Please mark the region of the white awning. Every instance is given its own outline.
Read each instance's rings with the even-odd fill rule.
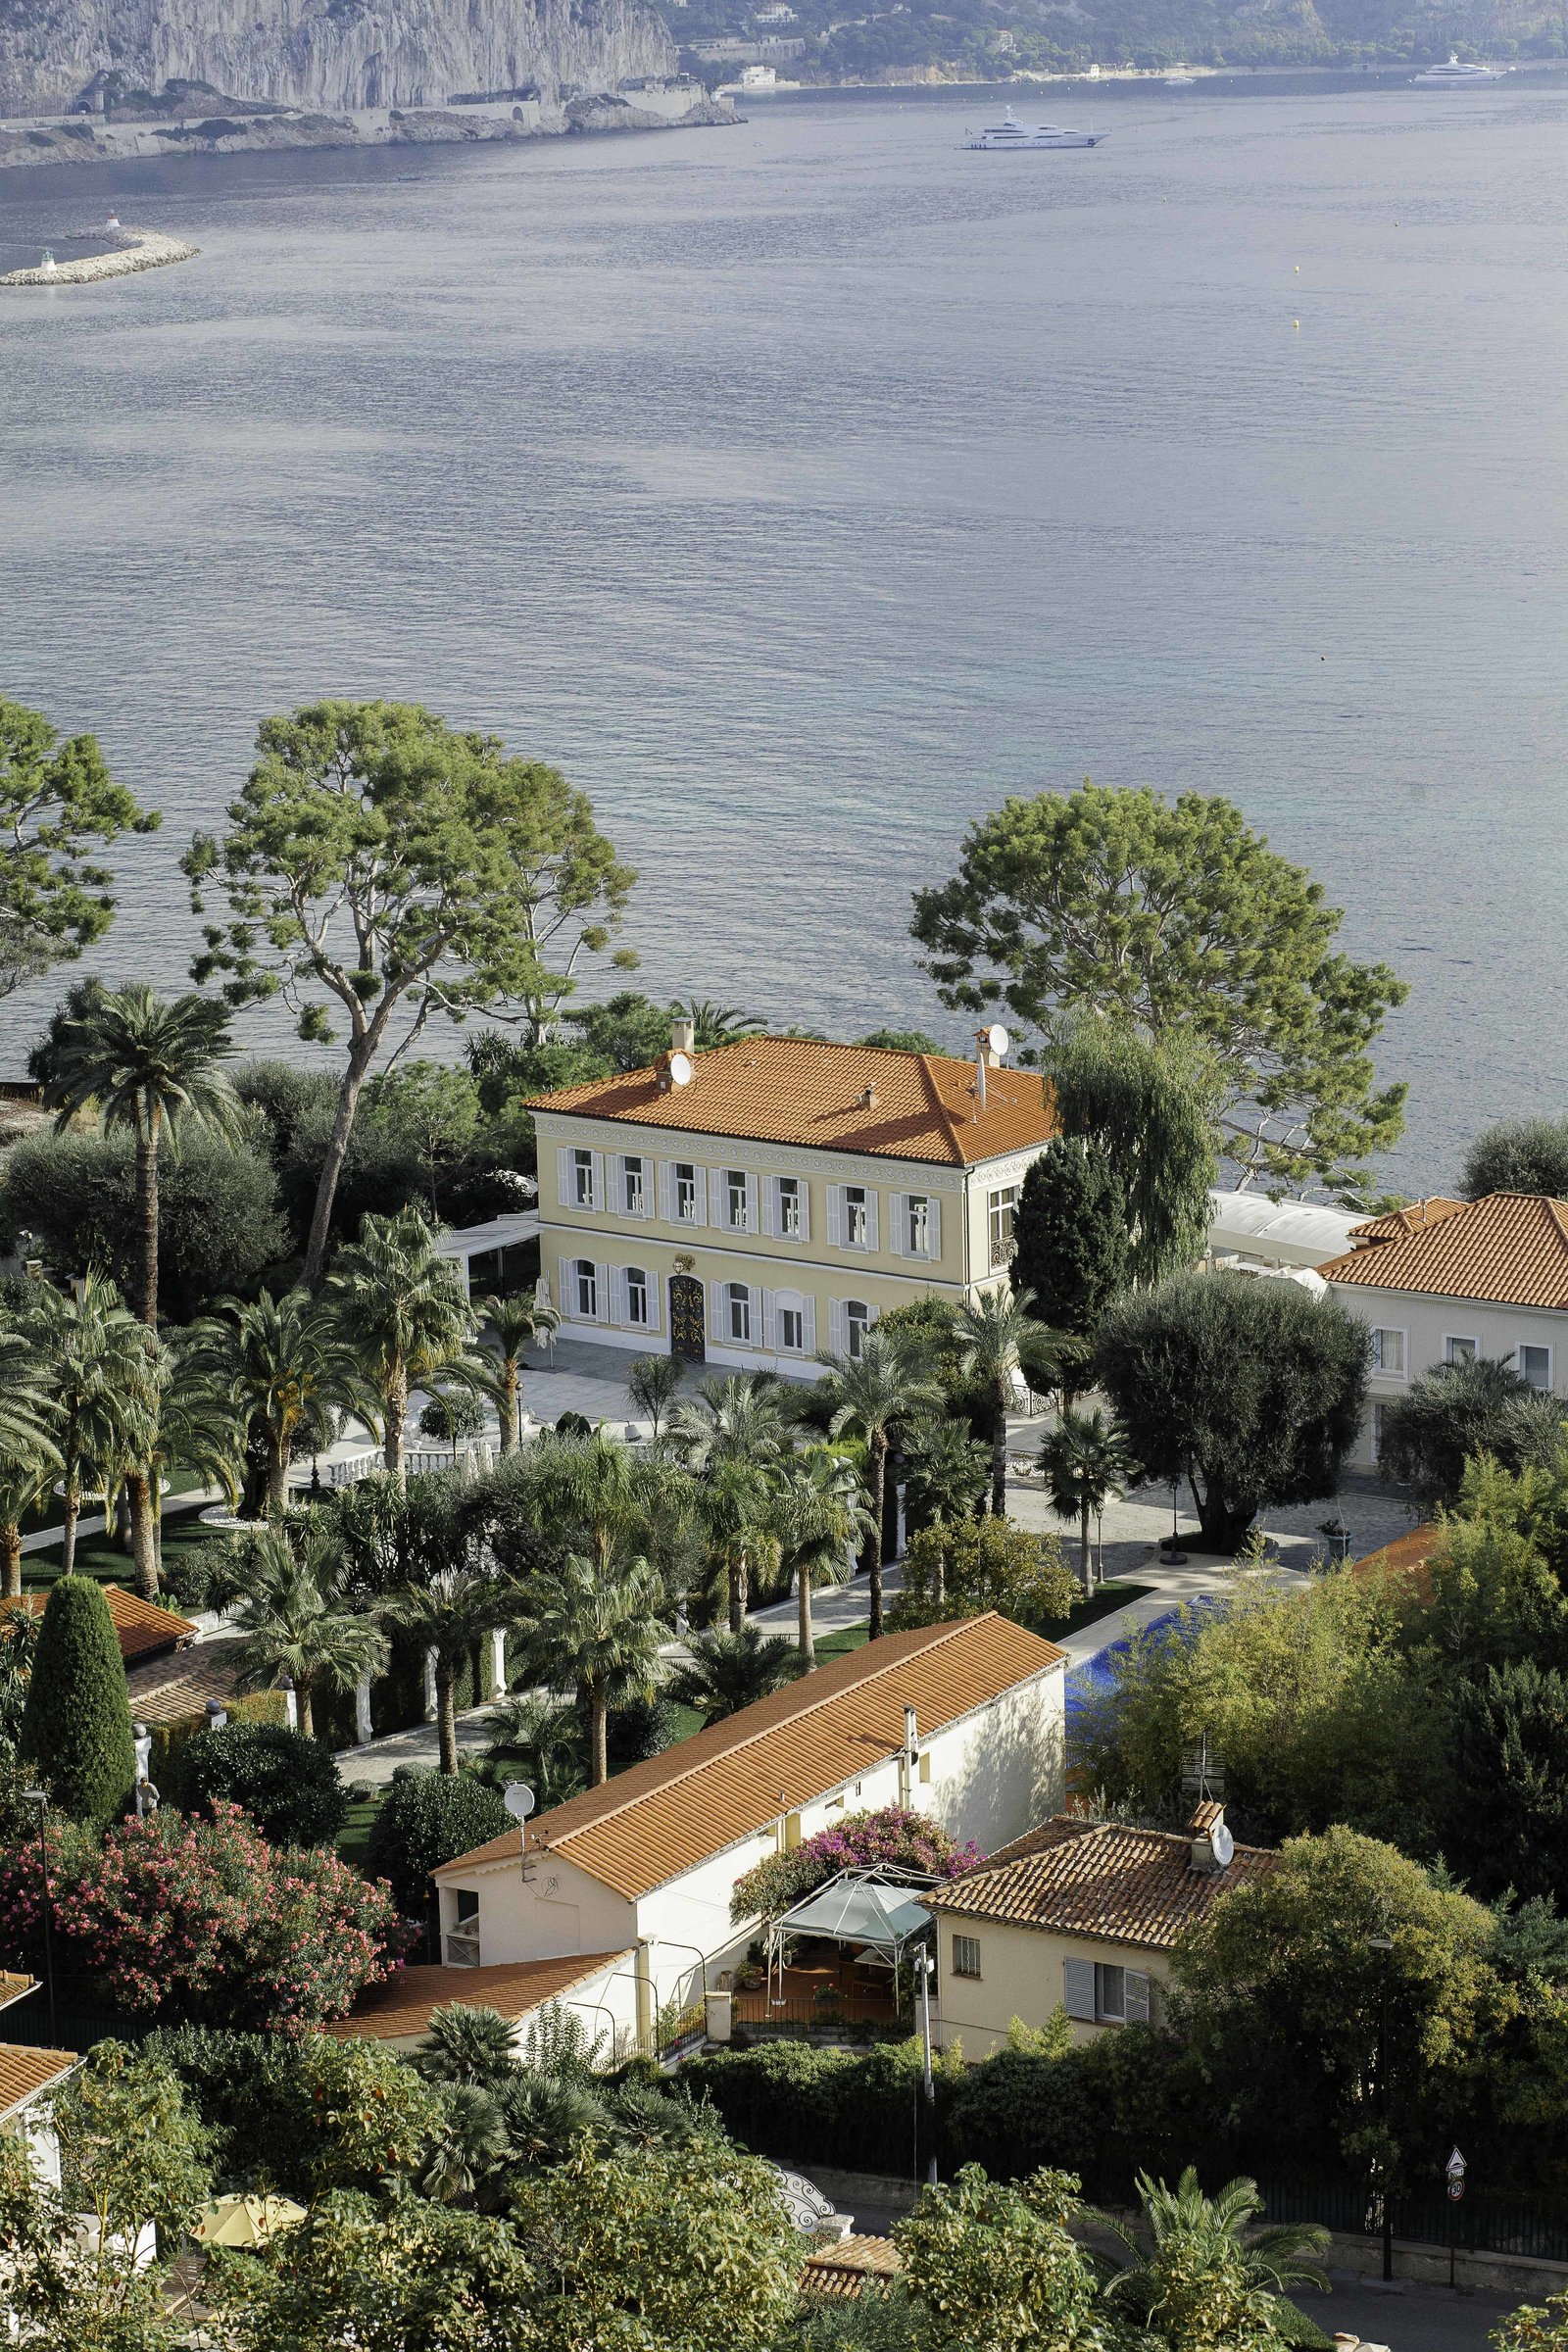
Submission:
[[[781,1934],[824,1936],[842,1942],[873,1946],[891,1954],[931,1924],[931,1913],[914,1899],[908,1887],[842,1877],[809,1896],[783,1916],[778,1925]]]
[[[1213,1191],[1209,1195],[1210,1217],[1206,1249],[1211,1257],[1235,1255],[1260,1266],[1314,1267],[1349,1251],[1351,1229],[1365,1221],[1364,1212],[1348,1211],[1329,1204],[1294,1200],[1272,1200],[1262,1194]]]

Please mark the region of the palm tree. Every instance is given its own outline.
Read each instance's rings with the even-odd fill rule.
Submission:
[[[493,1387],[489,1367],[469,1351],[475,1326],[473,1310],[455,1266],[435,1255],[433,1232],[416,1206],[409,1204],[391,1216],[365,1215],[359,1242],[341,1251],[326,1288],[342,1336],[380,1398],[385,1467],[401,1486],[405,1480],[404,1426],[413,1388],[440,1379],[450,1385],[487,1391]]]
[[[861,1554],[861,1564],[869,1576],[869,1638],[876,1641],[883,1632],[883,1559],[887,1456],[892,1435],[913,1417],[936,1407],[942,1400],[941,1389],[928,1373],[906,1334],[872,1328],[863,1338],[858,1356],[821,1355],[828,1374],[819,1386],[834,1408],[828,1431],[834,1438],[849,1430],[865,1438],[872,1526]]]
[[[766,1517],[767,1474],[789,1449],[789,1424],[783,1384],[775,1373],[763,1372],[705,1380],[695,1396],[681,1401],[670,1415],[666,1440],[688,1468],[705,1479],[707,1512],[712,1537],[728,1576],[730,1629],[738,1632],[749,1602],[750,1572],[760,1530]]]
[[[433,1659],[441,1773],[451,1776],[459,1770],[456,1694],[461,1673],[471,1651],[492,1631],[517,1617],[524,1604],[515,1586],[467,1564],[456,1564],[436,1571],[424,1583],[405,1585],[380,1604],[384,1619],[410,1635]]]
[[[19,1332],[28,1350],[37,1387],[49,1400],[49,1435],[60,1459],[63,1498],[63,1574],[72,1575],[84,1481],[98,1479],[104,1464],[122,1455],[124,1416],[147,1356],[148,1332],[125,1306],[114,1282],[90,1272],[74,1297],[40,1283],[20,1319]]]
[[[785,1564],[795,1580],[798,1604],[798,1651],[803,1673],[815,1667],[810,1592],[814,1583],[841,1583],[847,1578],[849,1557],[873,1526],[856,1466],[843,1456],[819,1446],[803,1461],[792,1462],[775,1474],[770,1518]]]
[[[23,1518],[48,1494],[63,1464],[50,1435],[48,1406],[28,1344],[20,1331],[0,1331],[0,1548],[4,1555],[3,1592],[6,1598],[20,1597],[22,1591]]]
[[[255,1300],[221,1299],[215,1314],[194,1328],[202,1367],[227,1383],[247,1433],[261,1439],[266,1450],[266,1507],[269,1517],[281,1518],[287,1504],[287,1477],[296,1449],[302,1443],[316,1448],[330,1443],[336,1411],[346,1408],[373,1421],[377,1400],[374,1389],[364,1375],[335,1316],[324,1303],[304,1290],[292,1290],[276,1299],[264,1289]]]
[[[521,1377],[524,1348],[559,1328],[560,1317],[556,1309],[539,1299],[537,1290],[526,1295],[489,1295],[477,1302],[477,1311],[488,1326],[487,1338],[498,1360],[496,1384],[500,1417],[500,1448],[505,1454],[518,1444],[520,1432]]]
[[[968,1422],[929,1416],[913,1423],[901,1443],[911,1494],[925,1523],[947,1523],[971,1516],[978,1498],[989,1485],[991,1474],[991,1449],[973,1438]]]
[[[374,1621],[347,1605],[344,1592],[344,1566],[324,1530],[307,1527],[295,1544],[276,1527],[256,1536],[248,1555],[253,1589],[242,1598],[232,1623],[247,1638],[234,1656],[240,1688],[270,1688],[286,1675],[295,1688],[300,1730],[314,1737],[313,1696],[318,1684],[340,1692],[352,1690],[362,1677],[383,1671],[389,1654],[386,1637]]]
[[[1039,1455],[1053,1510],[1064,1518],[1078,1517],[1080,1530],[1080,1579],[1086,1595],[1093,1588],[1090,1547],[1090,1521],[1102,1515],[1106,1502],[1122,1494],[1140,1474],[1141,1466],[1133,1459],[1122,1426],[1097,1410],[1086,1412],[1064,1407],[1057,1424],[1041,1442]]]
[[[227,1383],[214,1375],[194,1348],[147,1331],[142,1356],[127,1381],[114,1441],[102,1461],[109,1503],[122,1491],[128,1499],[136,1591],[143,1598],[154,1599],[160,1588],[162,1494],[165,1474],[180,1466],[220,1487],[232,1507],[239,1500],[244,1425]]]
[[[1038,1321],[1030,1312],[1035,1294],[1000,1289],[959,1304],[953,1323],[962,1371],[985,1385],[991,1400],[992,1426],[991,1511],[998,1519],[1005,1516],[1007,1415],[1013,1400],[1013,1376],[1024,1370],[1048,1377],[1055,1370],[1067,1342],[1063,1336]]]
[[[408,2060],[412,2068],[429,2082],[462,2083],[484,2089],[494,2089],[516,2073],[518,2064],[514,2023],[490,2007],[455,2002],[431,2010],[425,2038]]]
[[[684,1375],[684,1361],[678,1356],[644,1355],[634,1359],[627,1376],[627,1391],[632,1403],[651,1420],[651,1437],[658,1442],[666,1409],[681,1385]]]
[[[495,1783],[502,1782],[501,1765],[520,1763],[542,1809],[547,1810],[578,1792],[585,1784],[579,1722],[572,1708],[537,1692],[505,1694],[496,1700],[482,1720],[489,1736],[480,1770]]]
[[[694,1032],[694,1051],[701,1053],[763,1034],[767,1024],[736,1007],[720,1005],[708,1001],[694,1000],[686,1005],[674,1004],[671,1009],[674,1016],[691,1020]]]
[[[1099,2212],[1091,2217],[1128,2260],[1107,2284],[1106,2294],[1126,2304],[1143,2320],[1157,2323],[1169,2297],[1190,2295],[1195,2278],[1207,2269],[1222,2268],[1243,2287],[1281,2296],[1290,2285],[1311,2285],[1327,2292],[1329,2281],[1315,2259],[1330,2247],[1329,2231],[1315,2224],[1252,2227],[1265,2208],[1255,2181],[1244,2176],[1232,2180],[1211,2201],[1202,2194],[1195,2167],[1184,2170],[1175,2190],[1142,2173],[1136,2179],[1143,2214],[1131,2225]]]
[[[736,1632],[717,1628],[695,1637],[689,1644],[692,1662],[675,1670],[664,1685],[666,1694],[676,1702],[699,1710],[710,1724],[726,1719],[793,1680],[797,1671],[795,1648],[785,1637],[765,1635],[757,1622],[749,1620]]]
[[[620,1556],[599,1561],[571,1552],[555,1575],[538,1580],[530,1592],[535,1614],[526,1643],[530,1667],[550,1690],[570,1685],[589,1708],[591,1740],[591,1783],[597,1787],[608,1778],[607,1730],[610,1706],[649,1693],[657,1678],[660,1645],[673,1638],[669,1628],[659,1618],[660,1581],[646,1559]]]
[[[243,1109],[220,1063],[232,1054],[228,1011],[192,991],[167,1003],[142,984],[100,996],[63,1034],[56,1072],[45,1091],[45,1102],[60,1110],[59,1127],[89,1105],[95,1106],[106,1134],[122,1128],[134,1135],[142,1232],[139,1316],[155,1328],[158,1302],[159,1161],[164,1140],[177,1156],[184,1130],[199,1125],[234,1143],[243,1131]]]

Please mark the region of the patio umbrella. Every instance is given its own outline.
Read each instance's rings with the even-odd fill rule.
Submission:
[[[226,2194],[204,2205],[192,2234],[201,2244],[234,2247],[259,2245],[278,2231],[295,2227],[307,2218],[304,2209],[287,2197],[251,2194]]]

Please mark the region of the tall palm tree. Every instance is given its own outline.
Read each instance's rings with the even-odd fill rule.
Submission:
[[[499,1781],[503,1764],[521,1764],[524,1776],[535,1789],[541,1809],[550,1809],[585,1787],[580,1725],[573,1709],[539,1692],[503,1694],[482,1718],[488,1737],[481,1769]]]
[[[983,1384],[990,1396],[992,1420],[991,1511],[998,1519],[1005,1516],[1007,1415],[1012,1403],[1014,1375],[1027,1370],[1048,1377],[1058,1367],[1066,1343],[1064,1336],[1041,1323],[1030,1312],[1035,1295],[1027,1289],[1016,1293],[1004,1287],[963,1302],[955,1312],[954,1327],[962,1372]]]
[[[234,1051],[225,1007],[191,991],[168,1003],[143,985],[135,984],[98,998],[62,1037],[56,1073],[45,1090],[45,1102],[60,1111],[59,1126],[89,1106],[96,1107],[106,1134],[122,1128],[134,1136],[142,1233],[139,1314],[149,1326],[156,1326],[158,1301],[159,1166],[163,1142],[177,1155],[184,1131],[199,1125],[234,1143],[243,1131],[243,1108],[221,1064]]]
[[[353,1410],[373,1421],[378,1398],[362,1370],[336,1317],[322,1301],[299,1288],[275,1298],[264,1289],[254,1300],[220,1299],[216,1313],[195,1327],[193,1335],[203,1368],[227,1384],[247,1433],[262,1440],[266,1453],[266,1507],[269,1517],[280,1518],[286,1508],[288,1471],[300,1445],[316,1447],[330,1443],[336,1411]]]
[[[143,1598],[154,1599],[160,1588],[162,1494],[165,1474],[180,1466],[220,1487],[232,1506],[239,1500],[244,1425],[227,1383],[211,1373],[191,1346],[148,1332],[140,1360],[127,1379],[114,1440],[102,1462],[109,1504],[123,1491],[129,1505],[135,1589]]]
[[[991,1474],[991,1449],[974,1439],[967,1422],[932,1416],[914,1422],[900,1443],[913,1496],[926,1523],[951,1522],[971,1516],[978,1498],[989,1485]]]
[[[405,1585],[380,1603],[383,1619],[409,1634],[433,1659],[436,1696],[440,1771],[454,1776],[459,1770],[456,1694],[463,1668],[471,1651],[489,1633],[518,1617],[524,1603],[516,1587],[466,1563],[439,1569],[423,1583]]]
[[[59,1456],[63,1497],[63,1574],[74,1573],[77,1526],[85,1482],[99,1480],[106,1464],[122,1456],[123,1420],[146,1361],[149,1332],[126,1308],[114,1282],[89,1272],[76,1295],[64,1294],[41,1282],[23,1312],[17,1329],[29,1352],[36,1386],[49,1402],[49,1437]]]
[[[476,1318],[456,1267],[435,1255],[433,1232],[417,1207],[411,1203],[390,1216],[365,1215],[359,1242],[341,1250],[326,1289],[340,1331],[380,1398],[385,1467],[401,1486],[405,1480],[404,1426],[413,1388],[436,1382],[486,1392],[493,1386],[488,1365],[471,1352]]]
[[[935,1409],[943,1396],[906,1334],[895,1331],[884,1333],[874,1326],[863,1338],[858,1356],[821,1355],[827,1374],[820,1386],[834,1408],[828,1430],[835,1438],[847,1430],[864,1438],[867,1447],[868,1486],[873,1526],[861,1552],[861,1566],[869,1574],[869,1638],[876,1641],[883,1632],[883,1556],[887,1459],[892,1436],[918,1414]]]
[[[1097,2212],[1092,2219],[1114,2242],[1126,2265],[1109,2279],[1105,2293],[1157,2327],[1163,2311],[1171,2319],[1205,2270],[1224,2269],[1241,2287],[1282,2297],[1290,2285],[1310,2285],[1327,2291],[1329,2282],[1317,2259],[1329,2249],[1329,2231],[1315,2224],[1286,2224],[1260,2230],[1253,2225],[1265,2209],[1255,2181],[1244,2176],[1231,2180],[1212,2200],[1202,2194],[1195,2167],[1184,2171],[1175,2189],[1141,2173],[1136,2180],[1143,2213],[1131,2224]]]
[[[338,1691],[351,1690],[362,1676],[383,1671],[389,1654],[386,1637],[372,1619],[353,1609],[345,1599],[343,1563],[323,1529],[306,1528],[294,1544],[279,1529],[270,1528],[253,1541],[248,1559],[253,1588],[241,1600],[232,1624],[247,1639],[234,1655],[240,1688],[270,1688],[286,1674],[295,1688],[300,1730],[314,1737],[313,1693],[321,1685]]]
[[[852,1462],[822,1446],[775,1473],[770,1518],[785,1565],[795,1580],[798,1604],[798,1649],[802,1672],[815,1667],[810,1594],[814,1584],[845,1582],[850,1555],[873,1526],[858,1471]]]
[[[676,1004],[671,1008],[675,1017],[683,1017],[693,1022],[695,1051],[700,1053],[763,1034],[767,1024],[738,1008],[717,1004],[709,1001],[694,1000],[686,1005]]]
[[[759,1529],[765,1523],[768,1473],[790,1448],[790,1425],[783,1384],[775,1373],[765,1372],[706,1379],[695,1396],[678,1402],[669,1418],[666,1442],[687,1467],[704,1479],[706,1507],[714,1547],[728,1576],[730,1630],[739,1631],[748,1606],[751,1566],[757,1550]]]
[[[674,1671],[664,1686],[668,1697],[701,1712],[709,1724],[726,1719],[793,1680],[797,1669],[794,1647],[784,1636],[766,1636],[757,1622],[748,1620],[737,1632],[713,1629],[690,1641],[691,1663]]]
[[[49,1432],[49,1407],[27,1341],[19,1330],[0,1330],[0,1550],[3,1554],[3,1592],[5,1598],[19,1597],[22,1592],[23,1519],[49,1492],[63,1464]]]
[[[525,1643],[531,1668],[549,1689],[571,1686],[590,1710],[591,1785],[598,1786],[608,1778],[607,1729],[610,1706],[649,1693],[657,1678],[660,1646],[673,1637],[659,1615],[660,1580],[644,1558],[622,1556],[600,1561],[572,1552],[554,1576],[539,1579],[529,1592],[535,1616]]]
[[[500,1416],[500,1446],[502,1452],[511,1451],[519,1442],[523,1351],[527,1346],[559,1328],[560,1316],[552,1306],[540,1300],[536,1290],[526,1295],[490,1295],[477,1301],[477,1311],[487,1327],[485,1339],[498,1360],[496,1387]]]
[[[1141,1467],[1132,1456],[1122,1426],[1097,1409],[1086,1411],[1064,1408],[1056,1426],[1040,1442],[1039,1456],[1052,1507],[1060,1517],[1078,1517],[1080,1533],[1080,1580],[1086,1594],[1093,1590],[1089,1524],[1102,1515],[1106,1502],[1122,1494],[1137,1480]]]

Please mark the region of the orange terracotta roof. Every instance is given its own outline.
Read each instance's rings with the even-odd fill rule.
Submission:
[[[1475,1202],[1434,1201],[1355,1229],[1363,1238],[1357,1248],[1316,1269],[1324,1280],[1340,1286],[1385,1289],[1548,1309],[1568,1309],[1568,1203],[1534,1196],[1498,1193]],[[1440,1212],[1422,1221],[1418,1209]]]
[[[858,2300],[864,2292],[878,2292],[885,2281],[901,2274],[902,2260],[892,2239],[873,2235],[855,2233],[810,2255],[803,2267],[800,2284],[802,2291],[814,2297],[838,2300]]]
[[[963,1165],[1045,1144],[1057,1130],[1040,1074],[1006,1067],[988,1070],[986,1108],[978,1109],[975,1064],[964,1059],[778,1037],[756,1037],[696,1055],[690,1084],[667,1087],[659,1064],[532,1099],[529,1107],[711,1136],[805,1146],[916,1161]]]
[[[198,1629],[192,1622],[113,1584],[102,1587],[124,1663],[155,1652],[170,1649],[192,1639]],[[25,1607],[32,1615],[40,1615],[47,1602],[47,1591],[36,1591],[0,1601],[0,1612]]]
[[[235,1695],[237,1671],[235,1660],[244,1637],[234,1636],[194,1644],[173,1657],[151,1661],[126,1670],[127,1692],[133,1717],[153,1726],[201,1716],[210,1697],[225,1702]]]
[[[1427,1573],[1427,1565],[1444,1538],[1444,1529],[1431,1522],[1421,1525],[1351,1564],[1351,1574],[1370,1578],[1390,1572],[1403,1573],[1410,1577],[1415,1589],[1422,1598],[1430,1598],[1431,1581]]]
[[[8,2115],[46,2088],[61,2081],[77,2063],[77,2053],[25,2045],[0,2043],[0,2118]]]
[[[629,1955],[629,1952],[602,1952],[481,1967],[413,1966],[366,1994],[351,2016],[328,2023],[323,2031],[338,2037],[400,2040],[426,2034],[433,2010],[453,2003],[492,2009],[506,2019],[518,2020]]]
[[[1466,1201],[1442,1196],[1431,1196],[1353,1226],[1349,1230],[1350,1238],[1357,1242],[1399,1239],[1427,1232],[1469,1205]]]
[[[922,1738],[1048,1668],[1065,1662],[1065,1652],[993,1612],[973,1619],[893,1635],[845,1654],[803,1679],[538,1817],[528,1830],[528,1848],[560,1854],[629,1899],[643,1895],[891,1756],[905,1741],[905,1705],[913,1705]],[[518,1837],[509,1832],[435,1871],[436,1880],[518,1856]]]
[[[1239,1846],[1224,1871],[1202,1872],[1191,1868],[1191,1839],[1186,1836],[1057,1816],[957,1882],[921,1895],[921,1900],[940,1913],[1000,1921],[1073,1936],[1166,1950],[1222,1893],[1271,1872],[1279,1858],[1274,1851]]]
[[[0,2009],[24,1997],[35,1988],[38,1980],[29,1975],[0,1970]]]

